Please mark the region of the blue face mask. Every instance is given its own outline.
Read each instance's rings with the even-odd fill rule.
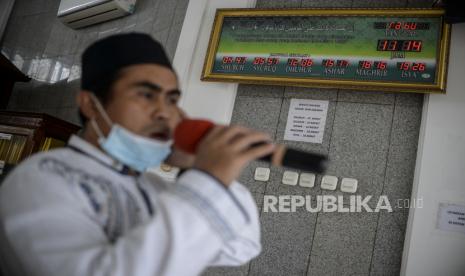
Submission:
[[[97,108],[107,122],[111,127],[110,132],[106,138],[103,135],[95,120],[92,119],[91,124],[93,126],[99,137],[98,141],[103,150],[104,150],[111,156],[122,163],[132,168],[137,171],[142,172],[149,168],[159,166],[168,156],[171,152],[172,140],[163,142],[141,136],[131,132],[128,130],[117,124],[112,124],[108,116],[101,106],[99,101],[92,94],[92,97],[96,103]]]

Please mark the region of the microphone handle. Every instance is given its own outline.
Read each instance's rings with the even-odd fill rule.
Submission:
[[[290,148],[284,148],[284,153],[280,154],[276,152],[263,157],[258,160],[267,162],[277,166],[283,166],[299,170],[318,173],[321,174],[326,170],[328,158],[324,155],[307,152]]]

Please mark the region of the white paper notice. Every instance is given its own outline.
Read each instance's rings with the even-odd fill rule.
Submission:
[[[465,233],[465,206],[461,205],[444,203],[439,203],[439,210],[437,228],[443,230],[459,232]]]
[[[322,143],[329,101],[323,101],[303,99],[291,99],[285,132],[284,140],[317,143]]]

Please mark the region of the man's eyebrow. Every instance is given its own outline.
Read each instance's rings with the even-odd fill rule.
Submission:
[[[178,89],[172,89],[174,90],[170,90],[166,93],[168,94],[176,96],[180,96],[181,95],[181,91]]]
[[[142,82],[137,82],[132,85],[132,86],[137,87],[142,87],[147,88],[151,90],[156,91],[158,92],[163,90],[160,86],[154,83],[146,81],[140,81]],[[174,90],[170,90],[166,93],[170,94],[175,95],[181,95],[181,91],[178,89],[172,89]]]
[[[160,86],[154,83],[146,81],[140,81],[142,82],[137,82],[131,85],[131,86],[138,87],[142,87],[147,88],[151,90],[157,91],[161,91],[163,89]]]

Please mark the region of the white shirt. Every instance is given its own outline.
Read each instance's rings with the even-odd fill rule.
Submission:
[[[114,276],[171,275],[199,275],[207,266],[222,265],[241,265],[257,255],[261,251],[258,213],[253,198],[244,186],[235,182],[227,189],[209,175],[197,170],[188,170],[175,183],[169,184],[154,175],[131,176],[121,172],[122,166],[92,145],[77,136],[72,136],[68,147],[34,155],[15,168],[0,187],[0,260],[8,275],[110,275]]]

